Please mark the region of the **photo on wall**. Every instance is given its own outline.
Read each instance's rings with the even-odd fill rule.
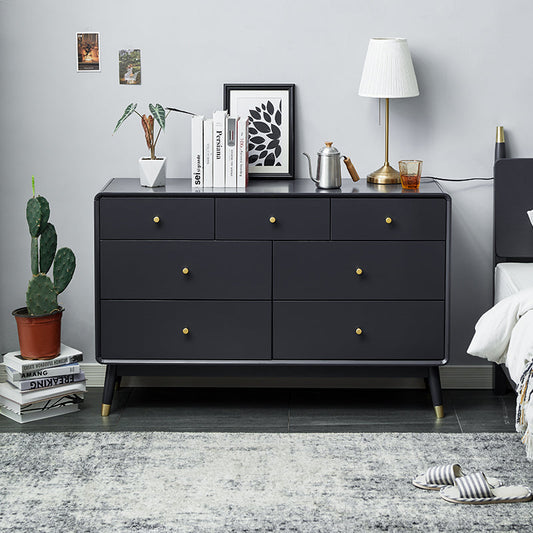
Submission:
[[[119,83],[129,85],[141,85],[141,49],[124,49],[119,51]]]
[[[77,68],[78,72],[100,72],[100,38],[99,33],[77,33]]]
[[[249,124],[248,152],[248,165],[250,178],[258,178],[289,179],[294,177],[294,84],[224,84],[224,109],[228,111],[231,116],[238,116],[248,118]]]

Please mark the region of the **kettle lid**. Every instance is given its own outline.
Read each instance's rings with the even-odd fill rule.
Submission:
[[[333,146],[332,147],[333,142],[326,142],[324,147],[323,147],[318,151],[318,155],[327,156],[339,156],[340,152]]]

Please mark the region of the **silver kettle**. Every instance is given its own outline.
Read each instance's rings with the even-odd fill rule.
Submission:
[[[342,157],[354,182],[360,179],[350,159],[346,156],[342,156],[336,148],[332,146],[333,142],[326,142],[324,147],[318,151],[317,172],[316,180],[313,175],[310,156],[306,153],[302,154],[307,157],[309,164],[309,177],[316,183],[318,188],[325,189],[331,189],[340,188],[342,183],[340,161],[340,157]]]

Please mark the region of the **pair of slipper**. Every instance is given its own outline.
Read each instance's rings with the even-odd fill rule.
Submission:
[[[427,490],[439,490],[442,498],[446,501],[453,503],[473,504],[478,505],[484,504],[525,502],[533,499],[533,495],[527,486],[504,486],[499,479],[488,477],[482,472],[465,475],[458,464],[447,465],[428,468],[426,473],[416,477],[411,481],[416,487]]]

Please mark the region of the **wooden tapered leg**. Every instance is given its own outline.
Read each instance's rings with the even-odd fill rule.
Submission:
[[[430,366],[429,371],[428,382],[433,405],[435,410],[436,417],[440,419],[444,417],[443,403],[442,396],[442,392],[440,380],[439,367],[437,366]]]
[[[105,417],[109,415],[110,409],[112,403],[117,375],[117,365],[107,365],[106,372],[103,395],[102,406],[102,416]]]

